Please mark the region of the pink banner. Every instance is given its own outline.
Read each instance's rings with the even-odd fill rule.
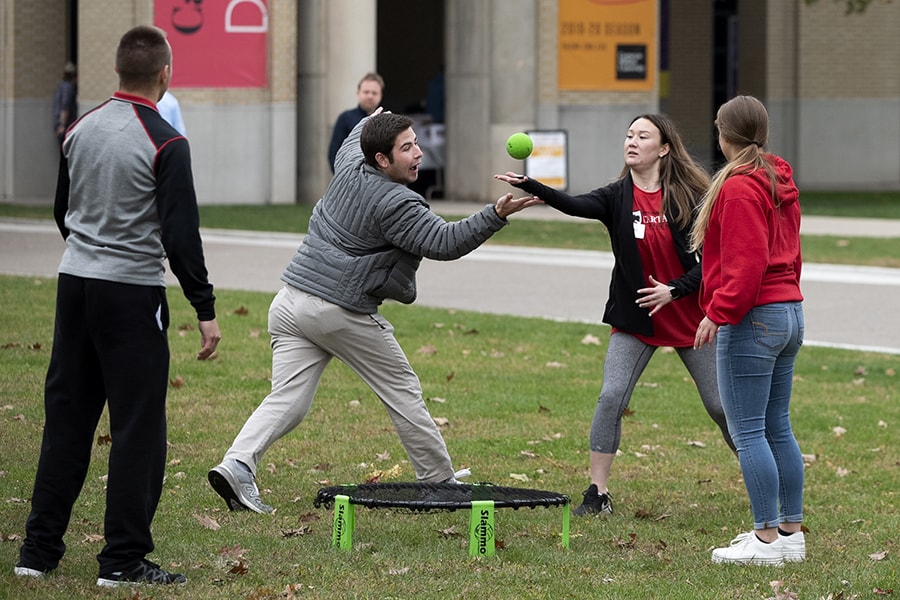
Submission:
[[[268,12],[266,0],[154,0],[154,24],[166,31],[173,53],[173,71],[171,87],[246,88],[267,86],[267,64]]]

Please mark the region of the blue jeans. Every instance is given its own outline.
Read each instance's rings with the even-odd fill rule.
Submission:
[[[789,410],[795,358],[803,342],[804,326],[802,305],[799,301],[755,306],[739,324],[721,326],[718,333],[717,354],[718,378],[721,400],[726,416],[730,433],[737,447],[741,469],[750,500],[755,529],[772,528],[783,522],[801,523],[804,480],[804,463],[791,427]]]

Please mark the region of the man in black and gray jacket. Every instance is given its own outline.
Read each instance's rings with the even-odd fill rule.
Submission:
[[[260,500],[255,478],[263,454],[277,440],[298,426],[311,406],[322,372],[334,356],[345,363],[369,385],[385,405],[420,482],[454,481],[454,470],[443,438],[424,404],[420,382],[395,338],[393,327],[377,310],[386,298],[410,304],[416,299],[415,273],[422,259],[455,260],[472,251],[507,224],[507,216],[541,201],[529,196],[516,199],[509,193],[475,214],[458,222],[448,222],[432,212],[423,197],[406,187],[417,179],[422,156],[410,118],[377,110],[354,128],[338,151],[335,176],[313,212],[306,237],[281,277],[285,285],[274,299],[268,315],[273,352],[272,391],[249,418],[219,465],[209,472],[210,483],[232,510],[251,510],[266,514],[274,509]]]
[[[171,81],[172,52],[162,29],[139,25],[122,36],[115,56],[120,88],[112,97],[83,116],[67,130],[62,146],[54,215],[66,245],[59,267],[54,338],[45,387],[45,418],[43,439],[25,537],[15,571],[17,576],[40,578],[57,567],[66,550],[64,535],[88,471],[95,431],[104,407],[108,407],[111,441],[104,525],[105,544],[98,556],[100,586],[185,583],[184,575],[169,572],[144,558],[155,549],[150,527],[160,499],[165,472],[167,444],[166,401],[170,357],[167,336],[169,316],[164,277],[166,259],[197,315],[201,344],[197,359],[213,358],[221,336],[216,318],[213,286],[209,284],[199,229],[199,218],[187,140],[162,119],[155,106]]]

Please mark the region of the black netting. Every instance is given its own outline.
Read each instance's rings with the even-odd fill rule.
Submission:
[[[453,483],[422,483],[400,482],[333,486],[320,489],[314,502],[315,507],[331,508],[337,495],[347,495],[351,504],[374,508],[401,508],[415,511],[468,509],[474,501],[493,501],[495,508],[546,507],[567,505],[571,501],[567,495],[548,491],[498,486],[488,483],[465,484]]]

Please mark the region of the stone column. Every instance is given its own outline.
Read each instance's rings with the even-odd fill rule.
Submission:
[[[314,203],[321,197],[332,175],[327,160],[327,151],[334,122],[339,113],[355,105],[357,83],[366,72],[376,70],[376,0],[298,0],[298,63],[297,68],[298,106],[302,110],[297,116],[298,149],[297,194],[299,203]]]
[[[508,170],[521,170],[521,162],[511,160],[505,153],[505,140],[512,133],[533,127],[535,118],[536,54],[536,0],[455,0],[447,3],[447,136],[446,188],[454,200],[490,202],[509,187],[495,184],[491,175]]]

